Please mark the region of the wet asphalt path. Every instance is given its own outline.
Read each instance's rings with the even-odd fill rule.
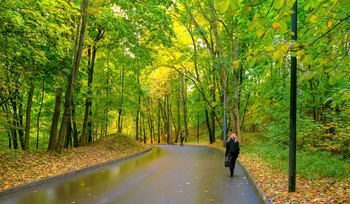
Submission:
[[[229,170],[223,166],[224,157],[223,152],[212,148],[195,146],[161,145],[155,147],[150,152],[89,171],[65,177],[43,185],[31,188],[5,196],[0,197],[0,204],[4,203],[9,204],[21,203],[26,204],[55,204],[74,203],[93,204],[102,203],[131,204],[203,204],[207,203],[220,204],[256,204],[260,202],[251,185],[238,164],[236,166],[234,178],[229,178]]]

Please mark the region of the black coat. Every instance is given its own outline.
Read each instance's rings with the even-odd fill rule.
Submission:
[[[229,154],[238,155],[240,153],[240,149],[239,142],[237,141],[235,141],[231,139],[226,143],[226,150],[225,154],[226,158]]]

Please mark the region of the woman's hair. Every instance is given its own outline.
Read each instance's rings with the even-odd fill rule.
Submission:
[[[231,135],[234,135],[235,141],[237,141],[237,137],[235,133],[234,132],[230,132],[229,137],[227,139],[228,142],[231,138]]]

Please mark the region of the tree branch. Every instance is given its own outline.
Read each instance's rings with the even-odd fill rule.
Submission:
[[[343,22],[349,19],[350,17],[350,16],[348,16],[346,17],[339,22],[325,33],[320,36],[307,46],[311,46],[319,40],[328,34],[335,28],[341,24]]]

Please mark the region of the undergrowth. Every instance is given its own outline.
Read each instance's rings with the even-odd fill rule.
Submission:
[[[328,152],[303,149],[297,149],[297,156],[296,160],[297,164],[297,175],[309,179],[313,179],[329,177],[336,179],[346,178],[350,177],[350,164],[349,160],[344,159]],[[264,137],[259,134],[244,134],[244,141],[241,146],[242,150],[247,154],[252,157],[255,155],[263,159],[266,164],[275,169],[279,170],[283,172],[288,172],[289,150],[288,145],[277,144],[272,142],[268,140]]]

